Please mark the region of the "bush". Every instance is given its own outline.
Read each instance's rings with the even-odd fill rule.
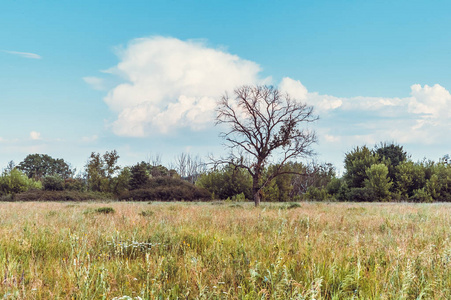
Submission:
[[[368,188],[364,187],[366,188],[351,188],[348,192],[346,196],[347,201],[358,202],[373,202],[377,200],[372,190],[373,189]]]
[[[66,190],[62,191],[55,191],[35,190],[31,190],[26,192],[15,195],[14,200],[17,201],[76,201],[99,200],[108,200],[113,199],[111,195],[98,192],[90,192],[70,191]]]
[[[327,200],[328,196],[326,189],[322,188],[320,189],[316,187],[310,187],[306,190],[308,191],[303,195],[303,199],[305,200],[322,201]]]
[[[48,175],[43,178],[42,182],[44,190],[51,191],[60,191],[64,189],[64,182],[62,178],[60,176],[56,175]]]
[[[107,214],[113,213],[116,211],[111,207],[100,207],[95,210],[96,213],[100,213]]]
[[[86,182],[81,178],[69,178],[65,180],[64,184],[64,188],[65,190],[78,191],[86,191]]]
[[[153,200],[168,201],[183,200],[187,201],[200,200],[211,200],[211,194],[204,188],[197,187],[183,180],[169,177],[158,177],[149,179],[145,187],[138,189],[132,190],[121,195],[120,199],[123,200],[148,201]]]
[[[8,173],[3,173],[0,177],[0,194],[15,194],[27,191],[31,189],[41,189],[42,185],[40,181],[36,181],[27,177],[26,175],[17,169],[13,169]]]
[[[427,202],[425,203],[433,202],[432,196],[424,189],[426,188],[421,188],[423,189],[418,189],[414,191],[414,195],[408,199],[414,202]]]

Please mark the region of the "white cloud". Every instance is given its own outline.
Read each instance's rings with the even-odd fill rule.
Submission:
[[[279,89],[283,92],[288,93],[292,97],[299,101],[306,102],[310,105],[313,105],[315,109],[320,112],[338,108],[342,105],[342,100],[336,97],[325,95],[318,95],[318,93],[309,93],[307,89],[300,81],[285,77],[279,85]]]
[[[3,52],[19,56],[26,58],[35,59],[42,59],[42,57],[40,55],[33,53],[24,52],[12,51],[3,50]]]
[[[41,137],[41,133],[35,131],[31,131],[30,134],[30,138],[33,140],[39,140],[41,139],[40,135]]]
[[[125,136],[144,136],[154,133],[165,133],[177,128],[186,127],[196,130],[212,124],[214,116],[214,109],[219,98],[226,91],[231,91],[239,85],[261,83],[266,81],[259,77],[260,67],[255,63],[220,50],[207,47],[204,43],[196,41],[183,41],[173,38],[157,37],[135,39],[117,53],[120,59],[119,64],[107,72],[120,76],[127,81],[110,90],[104,100],[112,111],[116,112],[118,116],[111,126],[115,134]]]
[[[409,112],[416,114],[421,115],[421,120],[419,120],[419,127],[421,127],[427,123],[436,124],[438,122],[449,121],[451,117],[451,93],[443,87],[437,84],[431,87],[426,84],[423,88],[420,84],[411,85],[411,93],[412,97],[409,103],[408,108]]]
[[[105,90],[105,81],[103,78],[95,77],[83,77],[83,80],[88,84],[95,90]]]

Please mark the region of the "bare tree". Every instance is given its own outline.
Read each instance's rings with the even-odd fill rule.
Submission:
[[[225,141],[225,145],[230,149],[230,156],[226,159],[215,160],[216,163],[229,163],[238,168],[244,168],[249,172],[253,180],[252,190],[255,206],[260,205],[261,191],[271,180],[280,175],[294,172],[284,170],[283,165],[294,158],[311,156],[313,152],[310,147],[316,140],[316,134],[307,128],[301,128],[301,125],[316,121],[318,117],[313,114],[313,108],[292,98],[288,94],[282,93],[277,89],[269,86],[241,86],[234,91],[234,97],[230,98],[227,93],[219,101],[217,111],[216,124],[225,124],[229,129],[221,134]],[[277,166],[271,175],[263,182],[262,175],[265,165],[271,160],[277,160]]]
[[[149,154],[147,158],[147,163],[152,166],[154,167],[159,166],[162,164],[162,158],[161,154],[157,153],[155,155]]]
[[[205,165],[199,156],[193,156],[188,153],[182,153],[175,158],[175,168],[179,175],[184,179],[194,184],[195,181],[197,180],[201,173],[205,172]]]

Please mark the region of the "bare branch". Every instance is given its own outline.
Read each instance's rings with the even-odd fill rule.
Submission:
[[[293,159],[310,156],[314,154],[310,147],[316,140],[316,134],[302,127],[302,125],[314,122],[319,118],[313,114],[313,108],[292,98],[287,94],[281,93],[278,89],[267,86],[241,86],[234,91],[234,98],[230,98],[228,94],[224,95],[218,103],[216,124],[224,124],[229,126],[229,131],[224,132],[220,135],[224,140],[226,146],[230,148],[230,155],[228,159],[217,160],[216,162],[227,163],[239,168],[247,169],[253,178],[253,189],[255,204],[259,203],[259,193],[261,189],[277,176],[288,173],[282,169],[285,163]],[[262,172],[268,161],[280,157],[279,166],[266,182],[260,182]],[[249,162],[244,163],[242,157],[243,152],[247,154],[250,158]]]

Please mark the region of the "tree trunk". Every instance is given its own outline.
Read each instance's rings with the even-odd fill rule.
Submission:
[[[256,207],[258,207],[260,204],[260,195],[259,180],[259,176],[253,176],[253,185],[252,190],[255,206]]]

